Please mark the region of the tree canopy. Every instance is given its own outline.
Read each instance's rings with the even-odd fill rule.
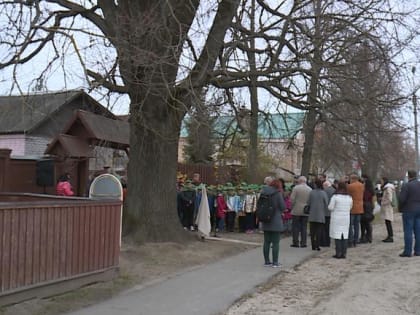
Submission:
[[[142,241],[162,241],[183,239],[185,234],[177,223],[175,185],[178,141],[182,120],[195,104],[201,104],[203,89],[211,87],[224,93],[229,105],[238,109],[244,104],[237,101],[248,88],[252,101],[250,128],[255,131],[258,117],[267,107],[282,112],[286,105],[306,112],[302,173],[307,175],[310,170],[317,126],[322,122],[330,124],[343,107],[362,114],[364,105],[381,106],[395,98],[404,98],[408,93],[400,93],[397,80],[389,80],[392,87],[381,84],[380,91],[393,91],[374,98],[365,90],[370,87],[363,73],[356,68],[364,62],[355,62],[355,49],[367,41],[373,46],[377,62],[368,64],[403,64],[396,59],[406,47],[411,47],[414,55],[419,23],[419,5],[414,1],[391,2],[380,0],[303,0],[299,1],[239,0],[144,0],[140,1],[78,0],[2,0],[0,4],[0,60],[0,69],[11,68],[12,88],[24,93],[26,89],[23,84],[26,74],[23,65],[36,64],[31,87],[37,89],[47,86],[52,74],[62,73],[64,83],[76,79],[83,80],[88,88],[109,95],[128,95],[130,119],[130,161],[128,169],[128,201],[124,225],[126,232]],[[380,67],[381,71],[396,70],[391,76],[400,77],[402,67]],[[362,132],[358,131],[347,138],[342,134],[340,139],[352,139]],[[257,137],[253,133],[251,146],[258,147]],[[260,104],[260,95],[268,96],[267,104]],[[342,118],[350,123],[352,116]],[[359,157],[366,152],[359,151],[355,156]],[[372,58],[368,54],[357,58]],[[258,157],[254,153],[250,151],[251,158]],[[385,53],[377,53],[386,46]]]

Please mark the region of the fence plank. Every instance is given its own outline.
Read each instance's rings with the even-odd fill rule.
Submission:
[[[2,270],[1,279],[2,283],[1,290],[4,291],[10,289],[11,261],[11,236],[12,214],[12,210],[3,211],[3,222],[2,245],[2,253],[1,258]]]
[[[22,212],[24,216],[26,214],[26,224],[25,231],[22,232],[25,234],[25,241],[23,245],[24,250],[25,254],[25,259],[24,263],[25,265],[23,275],[23,285],[30,285],[33,281],[33,262],[34,256],[33,258],[34,238],[34,222],[35,212],[33,211],[28,212],[27,214]]]
[[[33,262],[33,266],[32,273],[33,271],[32,280],[31,284],[32,283],[36,283],[40,282],[40,276],[41,270],[40,266],[41,254],[40,248],[41,240],[41,230],[43,229],[41,216],[42,214],[42,210],[40,209],[34,209],[33,212],[34,212],[33,237],[33,246],[32,250]]]
[[[119,261],[120,245],[120,231],[121,203],[117,201],[94,201],[90,200],[74,201],[56,199],[52,202],[48,203],[37,201],[36,196],[27,197],[30,202],[20,202],[16,195],[9,198],[14,202],[4,202],[5,194],[0,192],[0,296],[11,290],[23,290],[27,287],[47,282],[70,278],[81,274],[103,270],[110,267],[117,267]]]
[[[19,237],[19,214],[18,210],[13,209],[15,210],[12,210],[11,235],[11,239],[10,240],[11,244],[10,259],[10,289],[13,289],[17,287],[17,270],[16,266],[18,265],[18,258],[19,240],[18,235]]]

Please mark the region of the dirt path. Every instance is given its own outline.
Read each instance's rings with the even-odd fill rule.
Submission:
[[[372,315],[395,314],[420,314],[420,257],[402,258],[397,255],[402,252],[403,242],[401,217],[398,213],[394,222],[395,238],[395,243],[384,243],[380,240],[385,237],[385,229],[382,223],[374,225],[374,240],[372,244],[364,244],[348,250],[347,259],[336,260],[331,257],[334,253],[333,248],[323,250],[320,255],[306,262],[300,266],[288,272],[282,272],[269,283],[250,297],[238,302],[229,309],[226,315],[239,315],[309,314],[314,315],[337,314],[368,314]]]

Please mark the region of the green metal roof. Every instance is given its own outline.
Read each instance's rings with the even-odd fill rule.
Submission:
[[[298,113],[259,115],[258,134],[261,139],[286,139],[294,137],[302,128],[305,113],[302,112]],[[216,138],[221,138],[225,135],[233,134],[238,129],[238,125],[235,116],[220,116],[215,120],[214,127]],[[189,135],[185,123],[186,117],[181,128],[181,137],[185,138]]]

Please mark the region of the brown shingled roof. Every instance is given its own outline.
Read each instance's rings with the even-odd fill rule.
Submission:
[[[38,125],[56,111],[62,106],[82,93],[82,91],[67,91],[64,92],[16,96],[0,96],[0,133],[19,133],[29,131]]]
[[[115,149],[126,150],[129,146],[129,123],[121,120],[107,118],[101,115],[93,114],[93,113],[81,110],[76,110],[71,120],[63,130],[62,134],[64,134],[76,138],[89,145],[93,145],[113,148]],[[46,152],[46,154],[52,154],[52,147],[58,140],[62,141],[62,138],[58,139],[61,135],[53,140]]]
[[[57,136],[50,144],[44,154],[72,157],[88,157],[92,156],[92,152],[91,145],[101,146],[125,150],[129,148],[129,123],[124,121],[111,119],[89,112],[81,110],[77,110],[68,125],[64,128],[63,133]]]
[[[85,111],[79,110],[77,112],[77,116],[83,124],[84,127],[90,131],[91,137],[96,139],[101,142],[105,142],[111,144],[121,145],[121,147],[127,147],[129,144],[129,123],[125,121],[111,119]]]
[[[60,134],[51,142],[46,151],[45,154],[63,156],[75,158],[84,157],[93,157],[92,149],[89,144],[78,137],[73,136],[64,134]]]
[[[85,97],[89,103],[96,107],[96,111],[105,115],[111,118],[117,117],[82,90],[71,90],[69,91],[53,92],[49,93],[11,96],[0,96],[0,133],[5,134],[30,132],[39,126],[44,122],[62,107],[68,104],[79,97]]]

